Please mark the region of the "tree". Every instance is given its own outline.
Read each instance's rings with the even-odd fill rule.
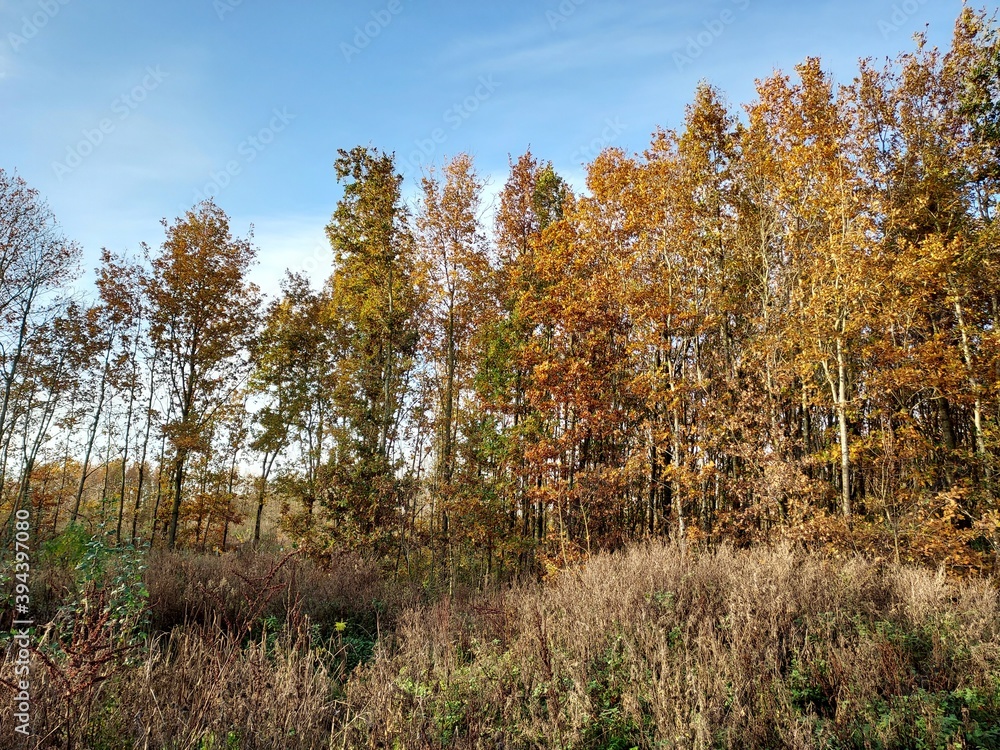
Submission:
[[[0,170],[0,494],[3,490],[11,458],[10,450],[18,419],[27,418],[26,404],[18,402],[18,394],[24,384],[23,364],[41,330],[58,315],[65,305],[65,285],[74,277],[81,249],[63,236],[52,213],[36,192],[19,177]]]
[[[632,528],[633,467],[628,460],[638,418],[631,378],[633,324],[625,305],[625,284],[635,251],[635,202],[637,163],[618,149],[608,149],[589,167],[587,185],[591,194],[575,200],[548,167],[539,173],[533,201],[541,230],[529,253],[529,291],[521,295],[515,314],[528,325],[530,336],[521,358],[529,375],[525,395],[533,413],[525,425],[525,466],[533,477],[526,494],[534,500],[536,539],[556,545],[542,552],[568,563],[578,551],[616,545]]]
[[[331,302],[328,290],[314,291],[305,276],[288,273],[282,283],[282,296],[267,307],[262,331],[255,348],[255,370],[251,382],[252,389],[267,400],[257,415],[257,430],[252,445],[261,455],[261,472],[254,540],[259,542],[261,521],[266,495],[267,481],[278,455],[289,446],[295,447],[295,464],[302,466],[302,473],[291,480],[305,512],[307,526],[312,523],[316,500],[322,494],[321,477],[337,416],[334,403],[336,348],[330,317]]]
[[[21,422],[21,474],[15,507],[30,507],[35,466],[43,450],[53,437],[51,430],[55,423],[58,410],[68,394],[74,391],[84,365],[72,333],[79,325],[80,309],[71,302],[66,309],[34,332],[30,348],[25,353],[24,362],[23,405],[24,413]],[[43,507],[39,505],[35,520],[36,526],[40,524]]]
[[[443,185],[433,172],[422,180],[423,197],[417,221],[419,253],[426,272],[428,304],[426,356],[436,398],[431,407],[434,416],[432,422],[437,435],[435,485],[432,491],[439,505],[440,529],[446,545],[450,547],[449,528],[453,500],[458,490],[475,495],[471,476],[463,477],[463,487],[454,486],[460,425],[472,394],[472,380],[478,358],[474,351],[476,330],[486,322],[491,267],[486,252],[485,237],[479,222],[480,198],[483,186],[468,155],[460,154],[443,167]]]
[[[476,377],[478,395],[499,434],[492,440],[500,446],[498,484],[501,491],[514,493],[508,499],[510,531],[520,537],[520,563],[528,566],[533,547],[545,537],[546,503],[531,490],[544,483],[533,462],[528,460],[528,452],[540,436],[551,432],[544,416],[527,397],[534,383],[534,363],[529,353],[537,337],[547,338],[547,326],[534,318],[530,306],[543,294],[546,283],[538,274],[536,255],[545,251],[541,232],[562,219],[565,205],[571,198],[570,189],[549,163],[541,164],[529,151],[510,164],[510,175],[502,190],[494,227],[497,261],[492,287],[493,319],[487,321],[483,331],[482,357]]]
[[[812,58],[796,68],[802,82],[791,86],[786,78],[776,76],[759,86],[771,151],[780,171],[779,207],[785,221],[783,243],[796,275],[788,300],[795,322],[786,332],[786,338],[795,343],[799,377],[808,382],[815,378],[829,393],[837,418],[840,509],[844,517],[853,515],[850,443],[851,384],[863,340],[870,330],[862,308],[883,282],[877,244],[871,242],[874,230],[869,213],[860,209],[861,188],[847,138],[850,123],[818,59]]]
[[[150,304],[150,338],[161,359],[174,410],[173,418],[164,425],[174,451],[172,474],[173,494],[168,535],[168,547],[175,547],[184,488],[185,465],[192,452],[208,452],[206,429],[214,416],[246,377],[249,345],[256,331],[259,289],[245,277],[256,256],[250,235],[246,240],[232,237],[227,215],[209,200],[194,207],[171,225],[163,221],[167,236],[159,254],[150,260],[152,272],[143,285]]]
[[[401,176],[396,173],[393,155],[358,146],[349,151],[340,150],[335,166],[337,176],[344,184],[344,193],[326,230],[335,255],[335,269],[331,282],[331,325],[336,326],[337,354],[336,406],[344,427],[333,470],[340,478],[338,490],[328,503],[348,511],[345,520],[352,521],[363,538],[369,539],[381,533],[398,508],[399,488],[396,472],[400,462],[395,447],[407,409],[411,374],[420,334],[418,327],[420,300],[415,249],[407,211],[400,195]]]
[[[135,350],[139,343],[138,320],[139,300],[138,269],[104,249],[101,255],[101,265],[97,271],[98,303],[87,309],[72,332],[78,355],[84,366],[86,399],[92,407],[84,441],[83,465],[70,518],[71,523],[77,520],[84,490],[89,474],[92,453],[106,407],[117,391],[128,391],[130,395],[123,446],[123,462],[127,462],[134,399],[137,387],[137,354]],[[120,497],[119,518],[123,514],[124,497]],[[117,532],[120,539],[120,519]]]

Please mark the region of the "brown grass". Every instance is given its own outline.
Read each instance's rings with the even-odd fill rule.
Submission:
[[[151,551],[145,577],[150,595],[151,624],[154,631],[166,632],[181,625],[220,623],[228,632],[243,631],[247,620],[257,627],[263,618],[284,622],[293,608],[327,631],[338,621],[349,621],[374,632],[386,621],[388,626],[396,615],[419,597],[418,587],[392,584],[386,580],[375,562],[352,554],[331,558],[323,568],[303,557],[275,551],[257,551],[248,546],[234,553],[221,556],[159,550]]]
[[[358,666],[347,656],[355,624],[326,638],[302,605],[286,607],[279,633],[260,627],[249,640],[222,628],[223,612],[190,608],[172,632],[153,638],[140,661],[124,665],[100,685],[84,746],[94,748],[642,748],[997,747],[1000,743],[1000,610],[995,581],[953,581],[931,571],[872,565],[861,559],[836,561],[788,549],[694,553],[673,546],[649,545],[623,554],[602,556],[545,584],[523,585],[501,592],[410,607],[383,636],[371,662]],[[176,558],[161,565],[159,597],[193,596],[193,581],[214,580],[236,562]],[[296,571],[300,596],[350,598],[349,584],[366,598],[379,583],[366,572],[339,572],[340,584],[324,583],[322,570]],[[36,705],[37,716],[58,714],[58,694],[42,679]],[[168,587],[175,566],[185,569],[184,586]],[[8,727],[9,700],[0,713]]]
[[[908,747],[917,741],[901,723],[917,719],[900,697],[951,694],[965,690],[992,699],[993,717],[1000,718],[1000,615],[995,586],[986,581],[952,582],[928,571],[874,567],[862,560],[835,562],[787,550],[691,554],[675,547],[652,545],[620,555],[600,557],[542,589],[528,586],[467,612],[445,602],[411,613],[399,628],[397,647],[380,653],[374,665],[348,684],[349,703],[361,709],[350,728],[351,746],[452,747],[837,747]],[[914,709],[935,710],[940,702],[929,698]],[[935,734],[933,715],[926,735]]]

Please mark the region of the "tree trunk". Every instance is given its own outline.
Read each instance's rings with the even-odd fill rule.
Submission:
[[[974,396],[973,415],[973,422],[976,452],[980,458],[984,457],[986,451],[982,423],[982,407],[980,391],[973,369],[973,361],[962,306],[956,299],[955,305],[956,317],[959,324],[963,358],[967,373],[970,388]]]
[[[146,412],[146,423],[144,433],[142,450],[138,473],[135,502],[133,510],[131,538],[134,543],[137,536],[137,524],[144,482],[148,447],[152,424],[152,408],[154,388],[155,358],[150,370],[149,397]]]
[[[673,503],[677,527],[677,540],[682,541],[685,535],[685,524],[683,512],[682,494],[680,484],[681,441],[680,436],[680,415],[676,406],[673,411],[673,460],[675,471],[671,482],[672,486]]]
[[[172,502],[170,520],[168,532],[168,549],[175,549],[182,493],[184,465],[186,460],[186,449],[178,449],[173,479],[174,491]]]
[[[850,518],[852,514],[851,497],[851,475],[847,418],[847,374],[842,341],[839,337],[836,343],[838,375],[836,406],[839,430],[841,489],[841,506],[843,517]]]

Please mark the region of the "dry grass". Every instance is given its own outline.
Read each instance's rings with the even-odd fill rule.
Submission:
[[[286,607],[279,632],[263,628],[248,639],[222,628],[223,610],[187,610],[187,623],[151,640],[141,658],[116,670],[100,684],[82,746],[93,748],[643,748],[843,748],[1000,747],[1000,607],[995,583],[985,580],[953,581],[929,571],[872,566],[861,559],[839,562],[787,549],[693,553],[672,546],[650,545],[619,555],[600,556],[550,582],[411,608],[398,618],[391,636],[381,638],[373,660],[358,666],[347,657],[354,624],[326,638],[301,606]],[[57,691],[42,683],[35,715],[59,714]],[[368,573],[353,579],[343,570],[344,598],[353,584],[367,597]],[[177,596],[191,596],[190,581],[207,578],[190,572]],[[168,573],[163,564],[161,595],[172,597]],[[310,590],[300,569],[296,574],[300,595]],[[186,559],[187,566],[235,565]],[[336,588],[310,593],[319,601]],[[0,709],[6,727],[9,700]]]
[[[316,623],[328,626],[337,621],[349,620],[373,631],[378,627],[381,614],[390,617],[417,597],[412,588],[389,585],[374,562],[352,555],[334,558],[322,568],[307,559],[278,552],[258,552],[248,547],[234,553],[222,556],[155,550],[150,553],[146,580],[149,588],[152,625],[155,631],[168,631],[179,625],[206,624],[219,621],[231,631],[240,630],[247,619],[269,618],[284,622],[293,606]]]
[[[874,567],[861,560],[839,563],[786,550],[687,554],[675,547],[649,546],[619,556],[600,557],[542,589],[529,587],[468,611],[443,603],[412,613],[399,628],[397,648],[381,652],[374,665],[347,685],[351,706],[364,707],[350,727],[351,746],[450,747],[679,748],[944,747],[943,739],[967,734],[1000,745],[1000,613],[996,587],[985,581],[953,582],[927,571]]]

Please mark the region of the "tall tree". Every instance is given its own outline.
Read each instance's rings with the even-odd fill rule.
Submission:
[[[87,400],[91,406],[84,442],[83,465],[70,518],[71,523],[77,520],[84,490],[90,471],[92,454],[106,406],[118,392],[128,392],[127,424],[123,445],[123,461],[127,461],[128,443],[131,432],[132,409],[137,388],[136,377],[137,364],[139,287],[138,269],[104,249],[101,255],[101,264],[97,271],[98,302],[86,310],[74,335],[81,360],[85,362]],[[125,499],[121,498],[120,510]]]
[[[497,259],[493,289],[495,319],[487,326],[477,381],[478,394],[497,425],[503,476],[500,483],[514,494],[508,499],[511,532],[516,532],[522,541],[521,564],[527,565],[534,546],[544,538],[546,525],[546,503],[536,490],[545,482],[528,454],[538,438],[551,432],[544,414],[537,410],[528,395],[534,384],[534,362],[531,353],[536,339],[549,340],[550,326],[534,317],[531,307],[543,293],[548,282],[540,274],[535,260],[547,250],[541,232],[562,219],[566,204],[571,201],[570,189],[549,163],[541,164],[529,151],[510,164],[510,174],[501,193],[494,229]]]
[[[335,254],[335,269],[331,282],[332,299],[331,318],[339,341],[337,403],[345,429],[342,446],[336,450],[336,471],[341,478],[340,487],[330,502],[335,507],[344,507],[363,539],[380,535],[398,510],[400,485],[396,473],[400,461],[395,445],[408,409],[411,373],[419,339],[418,314],[421,303],[414,240],[400,190],[402,178],[395,170],[394,156],[359,146],[348,151],[340,150],[334,168],[345,189],[326,231]]]
[[[151,259],[151,273],[143,284],[150,303],[150,339],[160,355],[174,408],[173,418],[164,426],[173,448],[172,486],[173,492],[167,542],[169,547],[175,547],[184,492],[185,465],[192,452],[208,452],[207,429],[213,417],[246,378],[249,346],[256,329],[260,291],[245,277],[256,256],[250,237],[243,239],[233,237],[226,214],[210,200],[199,204],[169,226],[165,220],[166,239],[159,254]]]
[[[323,493],[324,466],[336,425],[337,414],[334,401],[336,381],[334,367],[337,357],[336,327],[330,324],[330,296],[327,289],[315,292],[303,275],[287,274],[281,285],[282,295],[267,307],[262,331],[255,348],[255,370],[250,385],[265,401],[257,416],[257,431],[252,445],[261,455],[261,471],[254,539],[259,541],[268,478],[279,454],[287,448],[293,451],[292,460],[302,471],[286,479],[285,487],[296,495],[304,510],[304,526],[312,525],[316,501]]]
[[[65,286],[74,277],[81,249],[63,236],[51,211],[38,194],[18,176],[0,169],[0,494],[4,490],[10,459],[10,449],[18,418],[25,417],[25,404],[17,402],[18,393],[24,383],[23,364],[31,349],[33,340],[46,324],[54,320],[65,305]]]
[[[471,157],[461,154],[444,164],[442,183],[434,172],[422,180],[423,195],[417,220],[419,252],[426,271],[428,291],[427,358],[437,403],[432,406],[436,440],[436,468],[433,492],[438,503],[439,530],[448,544],[453,501],[458,489],[454,484],[463,408],[470,408],[472,380],[478,358],[473,350],[476,330],[486,322],[491,267],[487,256],[485,238],[479,220],[482,183],[475,172]],[[466,477],[462,491],[472,494],[475,488],[467,486],[473,477]]]
[[[779,207],[784,217],[784,245],[796,273],[789,303],[794,311],[794,325],[785,334],[796,345],[800,376],[807,380],[816,379],[823,390],[829,392],[837,420],[840,510],[845,517],[851,517],[853,492],[850,451],[852,383],[864,337],[870,332],[861,308],[883,281],[870,215],[859,207],[860,184],[847,141],[849,122],[828,75],[823,72],[818,59],[811,58],[796,68],[801,82],[792,86],[786,77],[776,76],[760,85],[761,107],[765,108],[772,151],[780,169]]]

